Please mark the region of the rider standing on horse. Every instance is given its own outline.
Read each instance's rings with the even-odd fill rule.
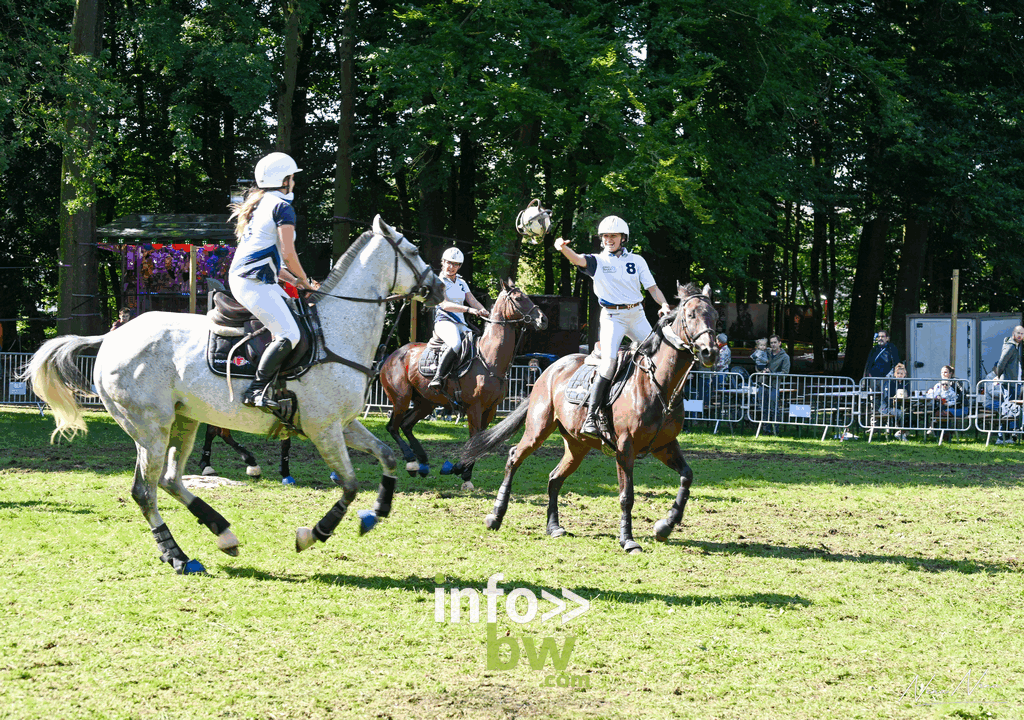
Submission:
[[[597,376],[591,390],[588,415],[581,429],[581,434],[600,439],[598,424],[601,419],[600,410],[605,405],[611,381],[615,371],[619,346],[625,334],[638,343],[651,334],[652,328],[644,313],[642,289],[646,289],[661,306],[659,316],[672,311],[665,297],[656,284],[645,260],[623,248],[629,233],[627,222],[616,216],[607,216],[601,222],[597,230],[603,246],[602,253],[581,255],[572,250],[562,238],[556,239],[554,247],[593,279],[593,288],[601,307],[599,336],[601,347],[601,357]]]
[[[314,290],[320,286],[309,279],[302,267],[295,249],[296,214],[291,204],[294,196],[295,174],[301,171],[293,159],[285,153],[274,152],[261,159],[255,167],[256,189],[249,192],[243,202],[233,205],[232,217],[237,218],[235,232],[238,244],[228,275],[229,285],[234,298],[251,312],[271,332],[272,340],[264,352],[252,382],[241,398],[244,405],[269,409],[278,405],[269,396],[267,388],[300,338],[299,328],[286,302],[287,295],[278,283],[280,278],[302,289]]]
[[[445,300],[438,305],[435,311],[434,333],[446,344],[439,361],[437,371],[428,386],[435,389],[441,389],[446,376],[451,370],[461,348],[463,334],[469,331],[469,327],[464,322],[464,312],[470,312],[484,318],[488,317],[488,312],[480,302],[476,300],[465,281],[456,273],[465,259],[462,252],[457,247],[450,247],[443,253],[441,279],[445,286]]]

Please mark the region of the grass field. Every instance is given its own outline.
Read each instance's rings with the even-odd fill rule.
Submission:
[[[473,492],[462,492],[451,477],[401,478],[393,514],[371,533],[358,538],[354,513],[327,544],[295,554],[294,528],[317,521],[340,495],[308,442],[296,442],[291,463],[297,486],[282,486],[273,472],[277,444],[260,438],[241,437],[263,462],[265,479],[249,480],[239,459],[223,444],[215,452],[217,470],[239,483],[196,491],[230,520],[243,545],[238,559],[217,552],[211,534],[165,494],[160,509],[180,545],[208,568],[210,576],[178,576],[158,560],[156,545],[129,492],[135,447],[107,416],[89,413],[90,434],[69,445],[50,446],[51,419],[29,411],[1,410],[0,420],[0,718],[1024,718],[1024,586],[1021,563],[1024,489],[1020,449],[971,443],[894,444],[684,433],[681,440],[696,477],[685,519],[667,544],[654,543],[651,527],[671,505],[679,480],[655,460],[638,461],[634,528],[646,553],[628,557],[619,549],[617,488],[612,460],[593,454],[565,486],[560,520],[573,535],[553,540],[544,534],[547,474],[562,451],[554,439],[522,467],[502,530],[484,529],[504,460],[499,455],[478,464]],[[454,455],[466,431],[449,423],[420,424],[434,464]],[[380,471],[372,457],[354,457],[363,489],[354,508],[371,508]],[[543,591],[561,599],[565,588],[589,602],[589,609],[563,625]],[[481,622],[469,622],[469,601],[463,601],[461,623],[451,622],[451,591],[456,588],[481,592]],[[490,639],[483,591],[498,572],[503,577]],[[526,615],[530,595],[538,598],[536,618],[518,623],[506,612],[507,594],[518,591],[513,611]],[[443,592],[445,622],[435,622],[435,604]],[[383,437],[381,419],[366,424]]]

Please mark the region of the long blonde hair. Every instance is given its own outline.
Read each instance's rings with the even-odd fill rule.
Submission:
[[[260,201],[264,197],[266,190],[254,187],[247,192],[242,202],[229,204],[229,207],[232,211],[229,219],[235,219],[235,234],[237,239],[241,240],[256,208]]]

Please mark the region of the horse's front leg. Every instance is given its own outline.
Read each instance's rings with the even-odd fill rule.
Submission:
[[[240,455],[246,465],[246,472],[249,477],[261,477],[262,471],[256,459],[252,453],[234,439],[230,431],[224,429],[221,433],[222,439]]]
[[[421,477],[426,477],[429,473],[430,467],[427,453],[413,433],[413,427],[420,421],[430,414],[436,406],[425,398],[417,397],[413,404],[412,409],[406,414],[401,423],[401,428],[409,442],[409,446],[419,464],[417,470]],[[412,463],[407,463],[407,469],[412,476]]]
[[[199,463],[200,473],[204,476],[210,476],[217,474],[211,463],[212,444],[220,429],[210,424],[206,425],[206,432],[202,451]]]
[[[401,425],[408,410],[408,406],[403,410],[399,411],[399,407],[394,406],[390,414],[386,429],[398,446],[406,462],[406,469],[410,476],[415,476],[419,468],[419,463],[412,449],[401,436]]]
[[[617,470],[619,482],[619,497],[621,513],[620,524],[620,546],[628,553],[633,554],[642,552],[642,547],[633,539],[632,522],[632,511],[634,504],[634,496],[633,473],[635,459],[633,455],[631,440],[627,439],[621,443],[617,456]]]
[[[358,450],[371,453],[375,456],[381,465],[382,471],[382,477],[378,492],[378,497],[374,507],[373,524],[376,517],[388,517],[390,513],[397,482],[397,463],[393,451],[357,421],[353,421],[345,429],[345,439],[348,446]],[[365,520],[361,525],[361,534],[372,528],[372,524],[364,528],[371,521]]]
[[[340,423],[336,422],[321,431],[310,436],[321,455],[331,468],[340,476],[343,489],[342,496],[313,528],[300,527],[296,530],[295,552],[300,552],[311,546],[317,541],[326,542],[334,532],[354,500],[358,490],[354,471],[345,441],[344,427]]]
[[[674,438],[669,446],[654,453],[655,457],[671,469],[677,472],[680,478],[680,489],[667,517],[659,521],[654,525],[655,539],[660,542],[665,542],[675,527],[682,519],[690,494],[690,489],[693,478],[692,470],[684,458],[677,442]]]
[[[467,410],[468,432],[470,439],[478,434],[487,425],[483,420],[483,414],[481,410],[479,402],[470,404]],[[474,487],[471,481],[472,477],[474,463],[463,464],[459,463],[452,470],[453,474],[460,474],[462,481],[461,490],[473,490]]]

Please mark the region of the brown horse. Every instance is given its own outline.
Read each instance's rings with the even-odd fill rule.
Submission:
[[[516,329],[531,326],[543,331],[547,325],[547,318],[525,293],[509,280],[501,282],[501,290],[491,310],[486,329],[477,344],[477,356],[466,374],[460,379],[446,381],[443,393],[427,386],[430,380],[419,373],[419,362],[426,343],[410,343],[398,349],[385,360],[380,373],[381,384],[393,407],[387,429],[398,445],[407,463],[406,468],[411,476],[418,472],[424,477],[429,471],[428,456],[412,431],[413,427],[436,408],[452,404],[452,391],[457,387],[461,392],[461,403],[467,418],[471,438],[492,421],[507,389],[506,372],[514,357]],[[472,463],[460,463],[445,471],[461,475],[465,484],[472,479]],[[400,431],[408,438],[408,444],[401,438]]]
[[[680,394],[687,374],[698,359],[704,366],[712,366],[718,354],[715,331],[718,314],[710,301],[710,289],[689,284],[679,289],[679,306],[659,321],[651,335],[639,347],[635,357],[639,367],[626,382],[623,391],[612,405],[609,422],[613,436],[605,440],[613,446],[618,469],[620,509],[620,546],[629,553],[643,552],[633,538],[631,514],[634,502],[633,471],[636,456],[649,452],[680,476],[680,490],[668,516],[654,525],[656,539],[663,542],[681,520],[694,474],[681,453],[677,435],[681,429],[684,409]],[[579,468],[585,456],[602,442],[579,434],[586,415],[586,405],[571,405],[565,398],[565,386],[586,358],[576,353],[565,357],[548,367],[537,381],[529,398],[498,425],[470,439],[462,454],[462,463],[473,462],[496,449],[525,423],[526,429],[520,442],[509,451],[504,479],[497,496],[493,513],[484,520],[488,529],[499,529],[508,507],[512,479],[520,465],[534,452],[557,427],[564,441],[564,456],[548,477],[547,534],[556,537],[566,534],[559,522],[557,500],[564,480]]]

